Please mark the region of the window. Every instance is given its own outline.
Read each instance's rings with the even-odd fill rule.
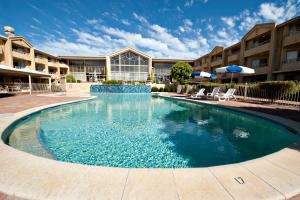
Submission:
[[[150,60],[146,58],[131,51],[127,51],[127,52],[121,54],[113,57],[110,59],[111,65],[111,79],[114,80],[135,81],[146,81],[148,77],[149,61]]]
[[[24,62],[22,61],[17,61],[13,62],[14,67],[18,69],[24,69],[26,66]]]
[[[300,50],[296,51],[291,51],[287,52],[286,57],[286,63],[298,63],[296,62],[300,61]]]
[[[300,51],[291,51],[287,52],[287,60],[293,60],[298,58],[299,57],[299,53]]]
[[[37,71],[41,71],[41,73],[44,69],[44,66],[42,65],[36,65],[36,69]]]
[[[300,32],[300,24],[296,24],[298,25],[293,25],[289,27],[289,31],[288,35],[290,36],[296,34]]]
[[[263,59],[258,59],[252,60],[251,67],[254,68],[260,67],[264,67],[268,65],[268,59],[266,58],[261,58]]]

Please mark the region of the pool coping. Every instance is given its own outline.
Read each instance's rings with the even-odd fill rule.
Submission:
[[[165,169],[157,168],[151,169],[102,167],[63,162],[35,156],[15,149],[5,144],[1,139],[0,146],[0,191],[10,196],[28,199],[76,199],[80,198],[89,199],[284,199],[292,197],[300,193],[300,156],[298,144],[292,146],[263,157],[239,163],[203,168]],[[6,117],[0,118],[0,136],[14,122],[25,116],[41,110],[62,105],[90,100],[97,97],[46,105],[25,110]],[[239,108],[235,108],[219,105],[209,104],[258,116],[286,125],[300,133],[300,123],[280,117]],[[184,99],[177,97],[167,97],[191,102],[198,103],[200,101]],[[204,104],[210,103],[200,102]]]

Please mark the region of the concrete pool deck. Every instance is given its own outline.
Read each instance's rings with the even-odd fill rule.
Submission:
[[[35,156],[15,149],[4,144],[1,139],[0,146],[0,193],[0,198],[15,199],[262,199],[288,199],[300,193],[300,145],[295,145],[264,157],[240,163],[206,168],[170,169],[145,169],[123,168],[101,167],[67,163]],[[33,112],[62,104],[85,100],[90,98],[83,98],[61,102],[51,103],[0,117],[0,134],[14,121]],[[300,123],[276,116],[250,111],[254,114],[270,119],[276,122],[284,123],[300,134]],[[242,112],[250,112],[242,108]]]

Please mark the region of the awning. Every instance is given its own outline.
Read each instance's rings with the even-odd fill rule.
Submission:
[[[0,73],[12,74],[17,75],[31,75],[33,77],[52,77],[50,76],[52,75],[48,74],[34,70],[30,69],[19,69],[13,68],[9,66],[5,65],[0,65]]]

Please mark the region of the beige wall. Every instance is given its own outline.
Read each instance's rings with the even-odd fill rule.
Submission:
[[[66,83],[66,92],[69,93],[89,93],[90,91],[90,86],[94,84],[97,84],[95,83]]]

